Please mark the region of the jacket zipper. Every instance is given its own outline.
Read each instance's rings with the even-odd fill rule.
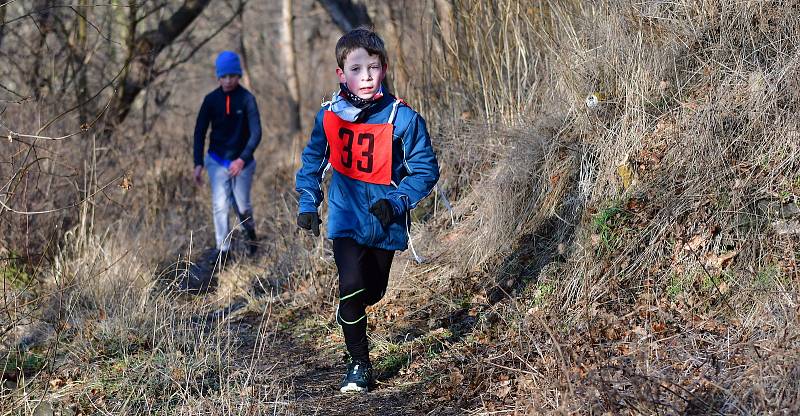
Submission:
[[[368,212],[367,216],[371,218],[369,222],[370,226],[370,235],[369,241],[372,243],[375,239],[375,227],[377,220],[374,215]],[[368,207],[371,206],[371,197],[370,188],[368,184],[362,184],[365,188],[367,197],[367,203]]]

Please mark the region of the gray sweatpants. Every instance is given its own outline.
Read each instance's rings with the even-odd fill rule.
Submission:
[[[218,250],[230,250],[231,234],[228,219],[228,215],[232,206],[236,209],[239,220],[245,229],[254,230],[254,223],[250,195],[256,164],[255,160],[251,161],[237,176],[232,176],[226,168],[207,155],[205,159],[205,165],[208,173],[211,191],[213,215],[215,230],[216,245]]]

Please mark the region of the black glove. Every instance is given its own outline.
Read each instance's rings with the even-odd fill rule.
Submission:
[[[297,218],[297,225],[301,228],[312,231],[315,236],[320,236],[320,220],[318,214],[315,212],[306,212],[304,213],[300,213]]]
[[[380,199],[369,208],[369,212],[375,216],[379,220],[381,224],[384,228],[388,226],[394,216],[394,212],[393,205],[386,199]]]

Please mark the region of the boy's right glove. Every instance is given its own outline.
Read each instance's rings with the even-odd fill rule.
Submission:
[[[376,202],[369,208],[369,212],[375,216],[381,224],[385,229],[390,223],[395,215],[394,209],[392,203],[387,199],[381,199]]]
[[[320,220],[317,212],[306,212],[304,213],[300,213],[297,218],[297,225],[301,228],[312,231],[314,235],[318,237],[320,234]]]

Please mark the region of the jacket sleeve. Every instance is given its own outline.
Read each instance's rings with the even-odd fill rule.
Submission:
[[[401,214],[410,209],[415,208],[420,201],[429,195],[439,178],[439,169],[438,162],[432,148],[431,142],[424,119],[414,111],[411,119],[401,137],[404,154],[404,164],[408,175],[401,180],[396,190],[389,192],[387,196],[394,206],[397,213]]]
[[[210,105],[208,95],[204,99],[197,117],[194,133],[194,141],[193,152],[194,166],[203,166],[205,139],[210,120]]]
[[[249,162],[253,160],[253,153],[261,140],[262,132],[260,120],[260,116],[255,97],[250,94],[246,102],[246,112],[248,125],[249,135],[248,141],[239,157],[246,162]]]
[[[319,111],[316,117],[313,129],[308,143],[302,153],[301,160],[302,165],[296,174],[296,190],[299,195],[299,213],[310,212],[316,212],[323,199],[321,183],[324,172],[328,164],[329,150],[323,127],[323,117],[324,111]]]

